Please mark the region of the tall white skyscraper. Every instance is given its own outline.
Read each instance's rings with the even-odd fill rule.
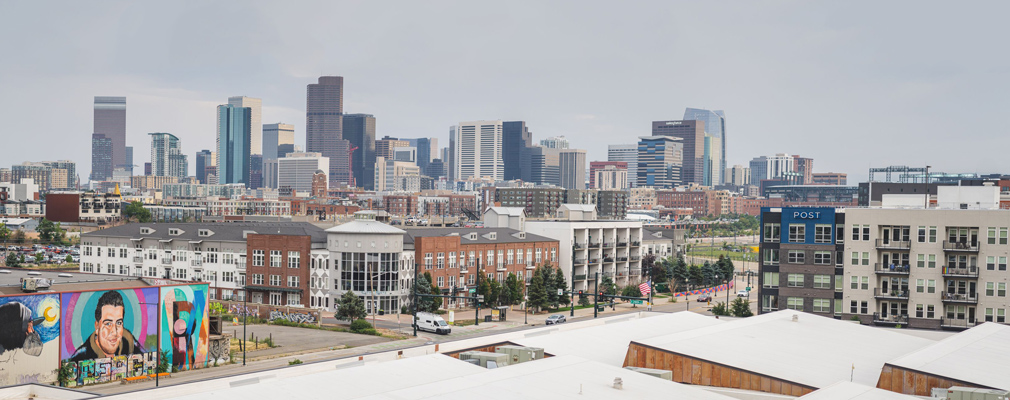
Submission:
[[[551,137],[540,140],[540,144],[542,147],[556,149],[566,149],[570,148],[570,145],[568,139],[562,135],[563,136]]]
[[[453,147],[453,160],[454,180],[466,180],[472,178],[490,177],[495,181],[500,181],[504,179],[504,162],[502,154],[503,136],[503,121],[499,120],[492,121],[479,121],[463,122],[450,128],[450,141]]]
[[[269,160],[275,160],[283,156],[287,153],[294,152],[294,126],[289,124],[281,123],[275,123],[273,124],[267,124],[263,125],[262,155],[264,161]]]
[[[638,144],[620,144],[618,145],[608,145],[608,161],[620,161],[627,162],[628,180],[630,186],[637,186],[638,155]]]
[[[251,109],[250,128],[251,137],[250,148],[250,155],[263,155],[262,145],[263,129],[261,113],[262,103],[262,99],[242,96],[235,96],[228,99],[228,104],[237,107],[246,107]]]
[[[318,171],[325,173],[329,171],[329,159],[318,153],[307,152],[309,153],[290,153],[285,157],[277,159],[277,164],[278,171],[277,180],[278,188],[288,187],[300,193],[307,193],[311,192],[312,182],[313,175]]]

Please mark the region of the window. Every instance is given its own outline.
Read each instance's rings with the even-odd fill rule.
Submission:
[[[860,310],[862,314],[867,314],[869,313],[868,308],[868,302],[866,301],[862,301],[860,304]]]
[[[927,267],[930,268],[936,268],[936,255],[934,254],[929,254],[927,259]]]
[[[934,280],[927,280],[927,293],[935,293],[936,289],[936,281]]]
[[[850,313],[853,314],[857,314],[859,310],[858,307],[858,302],[855,300],[851,300],[850,303]]]
[[[262,267],[264,264],[264,250],[253,250],[253,257],[252,266],[257,266]]]
[[[504,265],[504,256],[505,252],[503,251],[498,251],[497,254],[497,267],[501,269]]]
[[[852,253],[851,251],[851,264],[854,266],[859,265],[859,260],[860,260],[859,256],[859,252],[857,252],[853,251]]]
[[[297,276],[288,276],[288,287],[298,288],[299,284],[299,277]]]
[[[861,289],[864,290],[868,290],[869,288],[869,278],[868,276],[865,276],[861,277]]]
[[[993,227],[989,227],[987,230],[988,233],[987,238],[987,244],[994,245],[996,244],[997,238],[997,228]],[[988,309],[986,310],[990,311],[993,309]]]
[[[288,251],[288,268],[300,268],[300,252],[292,251]]]
[[[830,313],[830,299],[813,299],[813,312],[818,313]]]
[[[533,249],[531,248],[527,248],[526,251],[526,257],[527,263],[532,263],[534,259],[533,256]]]
[[[222,263],[225,264],[234,265],[235,263],[235,254],[231,253],[223,253],[222,256]]]
[[[841,299],[834,299],[834,315],[841,315],[843,308],[843,300]],[[837,236],[840,237],[842,236]]]
[[[926,318],[934,318],[935,312],[935,306],[933,305],[927,305],[926,308]]]
[[[535,261],[536,265],[540,265],[542,257],[541,256],[541,250],[540,248],[536,248],[536,257]]]
[[[770,288],[775,288],[779,287],[779,272],[764,272],[762,282],[763,287]]]
[[[780,224],[774,223],[764,223],[763,242],[774,243],[780,242],[781,229]]]
[[[924,293],[925,291],[925,280],[923,279],[917,279],[916,282],[916,292],[919,293]]]
[[[787,300],[787,308],[790,309],[803,311],[803,298],[797,297],[788,297]]]
[[[512,249],[508,249],[507,252],[507,256],[506,265],[510,265],[514,264],[514,250]]]
[[[814,251],[814,264],[819,265],[831,265],[831,251]]]
[[[436,268],[439,269],[444,269],[445,261],[445,254],[444,252],[440,252],[438,253],[437,254],[437,261]]]
[[[448,278],[449,287],[456,287],[455,278],[455,276],[451,275]]]
[[[487,259],[485,265],[486,266],[493,266],[494,264],[494,251],[492,250],[488,250],[486,255]]]
[[[850,288],[854,290],[858,290],[859,288],[859,277],[857,276],[851,276],[850,279]]]
[[[926,241],[926,226],[918,226],[917,229],[917,242],[920,243],[925,243]]]
[[[456,253],[454,252],[449,252],[448,255],[448,268],[451,269],[455,268],[456,262]]]
[[[805,262],[805,252],[802,250],[788,250],[788,263],[795,264],[801,264]]]
[[[1006,271],[1007,269],[1007,257],[1005,256],[1000,256],[1002,257],[998,257],[998,264],[997,266],[999,271]]]
[[[996,322],[999,323],[1005,323],[1006,321],[1006,309],[997,309],[996,312]]]
[[[862,225],[862,240],[865,241],[869,241],[870,239],[870,225]]]
[[[271,250],[270,253],[270,267],[276,267],[278,268],[282,266],[281,252],[278,250]]]
[[[814,275],[813,287],[819,289],[831,289],[831,275]]]
[[[270,275],[270,285],[273,286],[281,286],[281,276],[279,275]]]
[[[860,239],[860,226],[858,225],[853,225],[852,228],[852,240],[855,241],[859,241]]]
[[[867,266],[869,265],[869,260],[870,260],[869,256],[869,252],[862,252],[862,265]]]
[[[251,284],[256,285],[263,285],[264,281],[264,275],[262,274],[252,274]]]
[[[814,243],[831,243],[832,233],[832,229],[831,225],[825,225],[819,224],[815,226],[815,232]]]
[[[996,257],[994,256],[987,256],[986,261],[986,269],[991,271],[996,269]]]
[[[517,259],[516,262],[518,264],[524,264],[524,253],[523,249],[518,249],[516,252]]]
[[[444,278],[443,276],[439,276],[436,278],[437,284],[437,286],[441,288],[442,287],[444,287]]]
[[[925,266],[925,254],[918,254],[917,257],[917,262],[916,266],[919,268],[924,268]]]
[[[234,272],[222,272],[222,281],[227,282],[233,282],[234,280]]]
[[[930,226],[929,229],[929,235],[928,239],[929,243],[936,243],[937,241],[937,227],[935,226]]]
[[[787,283],[788,287],[804,287],[804,278],[803,274],[788,274],[787,278],[789,283]]]
[[[425,269],[429,269],[428,270],[432,269],[433,259],[433,253],[425,253],[424,257],[424,261]]]
[[[557,248],[551,248],[551,261],[552,263],[556,263],[557,261]]]
[[[1001,282],[997,284],[997,289],[996,293],[998,297],[1006,297],[1006,285],[1008,285],[1004,282]]]
[[[764,249],[764,264],[771,265],[775,265],[779,264],[779,253],[777,249]]]
[[[805,239],[805,225],[801,224],[789,224],[789,242],[794,243],[803,243]]]
[[[467,284],[470,285],[474,285],[475,283],[475,274],[470,274],[468,275]]]

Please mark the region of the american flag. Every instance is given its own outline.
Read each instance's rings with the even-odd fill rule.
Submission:
[[[651,282],[645,282],[647,283],[643,283],[638,286],[642,295],[643,296],[647,296],[651,291]]]

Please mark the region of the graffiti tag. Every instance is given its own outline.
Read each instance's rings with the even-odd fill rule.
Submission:
[[[291,322],[300,323],[315,323],[316,319],[314,315],[310,314],[296,313],[287,313],[280,311],[271,311],[270,313],[269,320],[272,321],[276,319],[283,319]]]
[[[72,387],[116,381],[127,378],[153,374],[157,366],[157,352],[148,352],[143,354],[135,354],[127,356],[122,356],[76,361],[67,361],[66,364],[70,366],[71,373],[67,382],[67,387]]]
[[[244,307],[241,305],[235,304],[229,305],[229,313],[238,316],[258,316],[258,310],[254,308],[248,307]]]

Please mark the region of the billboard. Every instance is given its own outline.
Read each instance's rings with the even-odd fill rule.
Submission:
[[[66,385],[70,387],[109,382],[154,373],[158,363],[156,354],[159,300],[159,287],[131,289],[65,293],[61,293],[62,319],[62,330],[60,342],[60,360],[72,370],[71,376]]]
[[[61,317],[60,300],[58,294],[41,294],[37,295],[0,297],[0,386],[5,386],[30,383],[46,383],[55,381],[59,354],[60,321]]]
[[[193,285],[161,287],[161,351],[166,354],[174,370],[181,371],[206,367],[208,360],[209,338],[209,315],[208,294],[209,288],[207,284],[197,284]]]

